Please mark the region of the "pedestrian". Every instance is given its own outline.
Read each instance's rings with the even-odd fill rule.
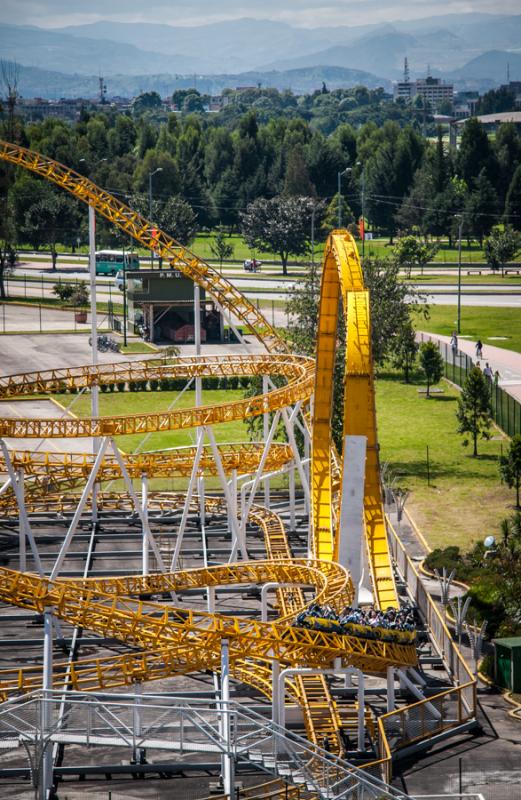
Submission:
[[[480,339],[478,339],[475,346],[476,354],[476,358],[480,360],[483,356],[483,352],[482,351],[483,345]]]
[[[494,373],[494,386],[497,387],[499,383],[500,377],[501,377],[499,371],[496,369]]]
[[[483,371],[483,374],[491,383],[493,379],[493,373],[491,368],[488,362],[486,362],[486,365]]]
[[[453,356],[455,356],[457,352],[458,346],[458,340],[456,331],[453,331],[450,340],[450,345],[452,350]]]

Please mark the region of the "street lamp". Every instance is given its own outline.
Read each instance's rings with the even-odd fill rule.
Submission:
[[[337,172],[338,190],[338,228],[340,229],[342,226],[342,202],[341,181],[341,177],[352,172],[352,168],[348,167],[341,171]]]
[[[457,301],[457,333],[460,334],[461,328],[461,256],[462,240],[463,214],[457,214],[453,216],[459,220],[458,227],[458,278]]]
[[[158,173],[163,171],[163,168],[159,167],[153,171],[149,172],[149,213],[150,221],[152,221],[153,212],[152,209],[153,200],[152,195],[152,179],[154,175]],[[151,268],[153,268],[154,260],[154,252],[155,251],[151,250]]]
[[[362,224],[362,258],[366,257],[365,256],[365,166],[361,161],[356,162],[356,166],[362,166],[361,181],[361,202]]]

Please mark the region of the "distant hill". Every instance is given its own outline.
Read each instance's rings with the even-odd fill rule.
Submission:
[[[455,81],[468,80],[483,80],[485,79],[497,84],[506,83],[508,69],[511,80],[521,80],[521,54],[495,50],[491,50],[471,60],[460,68],[449,73],[448,77]]]
[[[198,81],[204,76],[229,74],[228,86],[237,76],[247,73],[280,73],[288,83],[295,78],[286,74],[290,71],[323,68],[340,68],[370,73],[372,86],[377,75],[388,80],[398,80],[403,73],[403,60],[407,55],[411,78],[425,76],[428,70],[434,75],[456,74],[458,70],[464,70],[466,84],[473,81],[487,86],[506,78],[506,66],[501,76],[494,66],[493,75],[469,75],[468,68],[481,69],[479,58],[492,51],[512,54],[508,56],[515,63],[521,39],[521,15],[469,14],[433,17],[405,22],[304,29],[280,22],[246,18],[192,27],[107,21],[52,30],[28,26],[0,25],[0,59],[17,61],[27,66],[72,75],[134,76],[133,87],[146,76],[185,76],[189,74]]]
[[[290,89],[297,93],[308,93],[320,88],[324,81],[330,89],[353,86],[362,84],[372,88],[385,87],[388,91],[391,87],[390,82],[366,72],[335,67],[317,67],[284,71],[238,73],[233,75],[197,76],[197,87],[200,92],[216,95],[221,93],[223,89],[240,85],[272,87],[281,90]],[[41,97],[45,99],[51,99],[82,97],[89,99],[97,97],[98,87],[98,77],[94,75],[67,74],[20,65],[19,91],[23,97]],[[108,96],[132,97],[142,92],[154,90],[164,97],[171,95],[175,88],[187,88],[193,86],[193,75],[179,76],[164,74],[131,76],[127,75],[111,75],[105,77],[108,88]]]
[[[88,75],[119,72],[129,74],[138,74],[160,72],[188,72],[198,68],[197,59],[175,52],[172,47],[170,56],[163,54],[144,50],[129,44],[100,39],[79,38],[34,27],[4,25],[0,25],[0,58],[6,60],[15,60],[29,66],[67,73],[79,73]]]

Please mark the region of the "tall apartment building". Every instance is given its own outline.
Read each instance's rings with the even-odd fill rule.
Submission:
[[[446,101],[453,102],[454,90],[453,84],[444,83],[441,79],[429,76],[415,81],[399,81],[394,86],[394,100],[402,99],[409,103],[418,95],[428,102],[434,111],[438,109],[442,102]]]

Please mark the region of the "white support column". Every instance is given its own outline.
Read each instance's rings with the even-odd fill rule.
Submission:
[[[268,582],[261,587],[261,622],[268,622],[267,596],[269,591],[273,591],[282,588],[313,588],[306,584],[286,583]]]
[[[270,508],[270,482],[269,478],[264,478],[264,504],[266,508]],[[270,428],[269,417],[269,412],[265,411],[263,415],[263,439],[265,443],[267,440]],[[269,381],[267,376],[262,376],[262,390],[263,394],[267,394],[269,391]]]
[[[233,520],[237,521],[238,519],[237,487],[237,470],[233,468],[230,478],[227,483],[229,488],[230,498],[230,505],[228,508],[228,523],[230,534],[233,530]]]
[[[400,683],[415,696],[418,700],[423,701],[427,699],[423,694],[408,677],[403,669],[399,669],[398,674],[400,679]],[[428,702],[424,705],[434,717],[437,721],[443,717],[441,713],[432,703]]]
[[[296,527],[296,507],[295,484],[295,462],[292,461],[288,469],[289,491],[289,500],[290,522],[290,531],[295,533]]]
[[[212,429],[208,427],[205,430],[209,440],[216,465],[220,482],[225,496],[227,507],[231,508],[233,504],[220,454],[216,443],[214,434]],[[232,529],[232,549],[234,545],[234,539],[236,541],[243,560],[248,560],[248,556],[245,539],[242,533],[241,527],[238,522],[237,518],[230,517]]]
[[[42,687],[41,739],[42,750],[41,755],[41,768],[39,785],[40,799],[47,800],[49,794],[52,787],[53,771],[52,747],[49,740],[52,722],[52,708],[51,701],[53,685],[53,609],[47,606],[44,611],[44,631],[43,654]]]
[[[245,505],[241,510],[241,524],[243,531],[245,531],[246,523],[254,501],[255,497],[264,469],[277,428],[280,417],[280,411],[276,411],[271,426],[265,438],[265,443],[257,471],[255,475],[249,497]]]
[[[30,544],[31,550],[35,564],[36,570],[42,578],[44,574],[43,569],[36,543],[28,518],[25,506],[24,497],[20,490],[15,471],[11,461],[8,449],[5,441],[1,438],[0,444],[11,484],[16,497],[20,517],[22,521],[24,530]]]
[[[95,223],[95,211],[93,206],[89,205],[88,210],[89,246],[89,261],[90,295],[91,331],[91,358],[93,366],[98,366],[97,329],[97,309],[96,286],[96,262]],[[95,418],[99,417],[99,388],[97,384],[91,385],[91,416]],[[93,487],[91,509],[92,507],[92,522],[97,521],[98,516],[97,503],[98,483]],[[93,454],[96,455],[99,450],[100,442],[99,438],[93,437]]]
[[[358,680],[358,741],[357,746],[359,751],[363,752],[365,747],[365,678],[363,673],[361,670],[357,670]]]
[[[272,722],[279,725],[278,718],[278,711],[280,703],[279,695],[280,687],[279,679],[280,677],[280,662],[275,659],[272,662]]]
[[[228,795],[229,800],[235,800],[235,784],[233,748],[230,713],[230,682],[229,659],[229,641],[224,638],[221,642],[221,689],[222,713],[224,722],[223,729],[223,745],[225,749],[223,782],[224,786],[224,793]]]
[[[395,682],[394,667],[390,666],[387,669],[387,712],[394,711],[396,706],[395,699]]]
[[[19,512],[19,570],[23,572],[27,571],[26,556],[26,541],[27,535],[24,522],[24,515]],[[22,503],[25,507],[24,476],[24,469],[20,467],[17,471],[17,481],[19,486],[20,496],[22,500]]]
[[[110,441],[108,437],[104,437],[97,455],[92,469],[83,491],[67,533],[63,541],[49,578],[53,581],[58,575],[68,551],[71,542],[76,530],[88,498],[91,492],[96,479],[97,475]]]
[[[293,452],[295,461],[303,489],[305,506],[309,514],[311,506],[310,497],[310,493],[309,482],[306,476],[304,468],[296,442],[293,429],[293,422],[300,410],[300,400],[289,416],[285,408],[281,410],[282,417],[286,430],[288,436],[288,440]]]
[[[198,481],[198,475],[199,465],[203,449],[203,436],[198,438],[196,453],[192,468],[188,487],[186,495],[176,540],[174,551],[171,562],[170,569],[172,572],[176,570],[180,554],[186,526],[188,518],[190,505],[195,487]]]
[[[352,578],[354,590],[353,606],[358,606],[358,594],[363,572],[363,553],[365,529],[364,506],[365,471],[367,439],[365,436],[353,436],[347,435],[344,441],[344,462],[347,466],[343,470],[341,496],[338,555],[338,560],[341,565],[347,568]]]
[[[168,572],[159,548],[155,539],[151,532],[148,522],[144,517],[140,503],[129,475],[128,471],[115,442],[111,439],[111,448],[120,468],[124,482],[132,500],[136,514],[139,516],[142,526],[146,526],[147,532],[147,539],[156,559],[159,568],[162,573]],[[171,593],[174,598],[176,593]]]
[[[142,522],[142,575],[144,576],[148,575],[150,570],[149,563],[149,548],[148,533],[149,529],[148,512],[148,477],[144,472],[141,477],[141,485],[142,489],[141,494],[141,504],[143,517]]]
[[[133,754],[133,760],[135,764],[142,764],[146,763],[146,750],[137,743],[142,737],[142,703],[141,699],[142,691],[142,683],[138,682],[134,688],[133,722],[133,737],[134,741]]]

